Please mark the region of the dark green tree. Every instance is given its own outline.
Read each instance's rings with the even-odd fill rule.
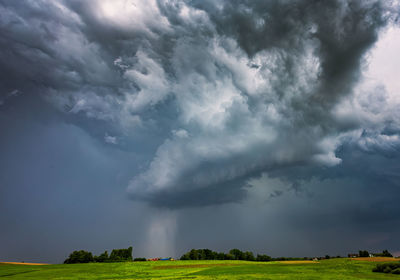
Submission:
[[[129,249],[113,249],[108,260],[116,262],[121,261],[132,261],[132,252],[133,248],[131,247],[127,248]]]
[[[387,250],[383,250],[382,255],[384,257],[393,257],[393,255]]]
[[[94,256],[94,261],[97,262],[105,262],[109,261],[109,258],[108,253],[106,250],[105,252],[101,254],[98,256]]]
[[[203,249],[203,255],[205,260],[213,260],[214,258],[214,252],[212,250],[208,249]]]
[[[233,254],[234,260],[244,260],[245,256],[244,258],[244,253],[240,250],[235,248],[235,249],[230,250],[229,252],[232,256]]]
[[[252,252],[248,251],[246,251],[246,253],[245,251],[243,255],[244,259],[244,260],[249,261],[255,261],[255,258]]]
[[[189,259],[192,260],[197,260],[199,259],[199,255],[197,250],[193,249],[189,252]]]
[[[226,258],[226,254],[224,253],[217,253],[215,259],[220,260],[225,260]]]
[[[180,260],[190,260],[190,258],[189,253],[185,253],[185,254],[181,256]]]
[[[87,263],[95,261],[92,254],[93,253],[82,250],[78,250],[80,251],[75,251],[69,255],[69,257],[63,262],[66,264],[83,263]]]
[[[258,254],[257,253],[256,261],[261,261],[265,262],[267,261],[271,261],[271,257],[267,255],[263,254],[262,255]]]
[[[369,257],[369,252],[365,250],[363,251],[360,250],[359,253],[359,257]]]

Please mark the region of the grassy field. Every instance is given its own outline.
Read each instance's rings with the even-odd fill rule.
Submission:
[[[400,279],[400,275],[373,273],[372,269],[377,263],[357,260],[343,259],[331,259],[317,262],[268,262],[264,263],[240,261],[170,261],[122,263],[103,263],[56,265],[44,265],[38,266],[32,265],[0,264],[0,279],[6,279],[300,279],[310,280],[315,279]]]

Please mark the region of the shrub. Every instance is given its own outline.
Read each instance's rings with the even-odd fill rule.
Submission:
[[[132,261],[146,261],[146,258],[136,258]]]
[[[390,267],[386,267],[383,271],[385,273],[391,273],[392,269]]]
[[[394,270],[393,269],[392,274],[400,274],[400,268],[398,268]]]
[[[375,272],[386,273],[400,274],[400,262],[395,262],[397,263],[385,263],[376,265],[376,267],[371,271]]]

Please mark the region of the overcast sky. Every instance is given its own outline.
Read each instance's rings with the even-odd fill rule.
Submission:
[[[323,1],[297,0],[293,1],[139,0],[20,0],[0,0],[0,260],[62,262],[72,250],[85,249],[97,254],[115,248],[134,247],[134,257],[178,256],[192,248],[207,248],[224,251],[234,248],[277,256],[345,255],[359,250],[400,252],[400,202],[400,33],[398,1]]]

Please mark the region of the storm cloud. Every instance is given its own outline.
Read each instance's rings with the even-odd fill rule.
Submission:
[[[83,1],[14,1],[0,0],[0,124],[6,136],[0,142],[4,157],[0,162],[3,193],[8,193],[8,187],[20,184],[16,171],[24,155],[15,145],[39,147],[41,142],[56,141],[60,146],[48,146],[54,151],[80,144],[77,152],[62,151],[59,156],[64,160],[60,170],[71,168],[71,174],[63,172],[44,177],[43,185],[63,182],[95,184],[106,193],[118,192],[128,196],[132,203],[144,203],[152,209],[187,210],[187,214],[177,212],[169,218],[174,232],[201,208],[206,212],[222,205],[234,212],[253,213],[252,203],[261,203],[263,211],[278,211],[274,201],[292,201],[311,217],[307,222],[323,219],[302,204],[324,190],[338,200],[342,197],[347,185],[351,192],[341,209],[353,209],[357,195],[371,193],[368,199],[389,221],[399,209],[390,196],[383,195],[377,200],[373,200],[380,189],[398,193],[398,164],[400,144],[400,99],[394,71],[385,74],[384,81],[371,78],[374,69],[387,69],[371,62],[371,56],[384,33],[397,27],[399,5],[394,1],[311,1],[307,0],[285,1],[122,1],[103,0]],[[45,174],[49,173],[46,162],[57,162],[46,148],[40,153],[28,157],[27,162],[35,162],[38,157]],[[364,218],[371,215],[371,208],[358,209],[349,219],[362,228]],[[98,180],[84,179],[84,171],[93,161],[100,175]],[[325,213],[334,215],[336,203],[325,202]],[[290,221],[298,221],[294,208],[288,207]],[[92,186],[86,190],[88,196],[96,196],[97,188]],[[87,176],[96,177],[96,171],[89,168]],[[226,217],[229,210],[221,210],[219,218]],[[80,167],[72,168],[72,162],[79,162]],[[315,208],[324,206],[315,202]]]
[[[129,142],[145,130],[162,130],[146,168],[132,177],[128,190],[133,199],[147,201],[156,206],[172,207],[197,206],[226,202],[239,201],[245,197],[248,180],[278,166],[312,164],[333,166],[341,163],[335,152],[346,134],[364,128],[356,116],[338,118],[337,110],[341,110],[340,102],[353,94],[353,87],[360,79],[360,70],[366,53],[377,40],[379,32],[393,16],[388,6],[379,1],[239,1],[183,1],[117,2],[110,1],[24,2],[2,2],[2,71],[5,75],[2,91],[9,95],[15,91],[32,91],[56,106],[66,114],[78,114],[113,125],[113,131]],[[112,144],[115,138],[106,134],[105,141]],[[377,130],[376,137],[385,142]]]

